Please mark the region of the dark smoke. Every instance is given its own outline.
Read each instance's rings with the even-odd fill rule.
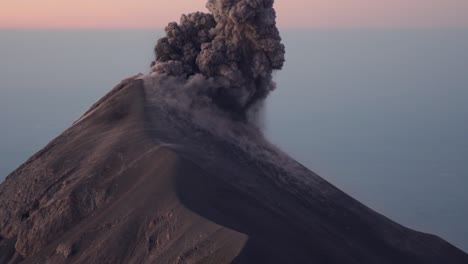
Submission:
[[[276,14],[273,8],[274,0],[208,0],[207,7],[211,14],[198,12],[182,16],[179,24],[172,22],[165,29],[167,36],[158,40],[155,48],[156,60],[153,64],[152,72],[173,76],[183,79],[188,79],[196,75],[201,75],[216,86],[204,90],[214,103],[226,111],[244,114],[254,106],[258,105],[275,87],[272,78],[272,72],[282,68],[284,62],[285,49],[276,26]]]

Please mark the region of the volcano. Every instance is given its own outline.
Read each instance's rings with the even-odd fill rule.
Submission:
[[[185,112],[159,98],[154,86],[145,76],[135,76],[121,82],[70,127],[10,175],[0,186],[0,263],[332,263],[381,264],[409,263],[413,264],[468,263],[468,255],[436,236],[410,230],[373,211],[336,188],[289,157],[267,141],[255,126],[214,114],[199,112]]]

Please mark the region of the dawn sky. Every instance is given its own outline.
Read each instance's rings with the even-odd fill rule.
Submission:
[[[396,28],[468,27],[468,0],[276,0],[276,7],[278,14],[278,22],[280,27],[325,28],[335,27]],[[179,20],[180,14],[195,11],[204,11],[205,0],[0,0],[0,28],[142,28],[163,27],[170,21]]]

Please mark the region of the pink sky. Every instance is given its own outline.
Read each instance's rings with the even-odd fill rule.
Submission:
[[[445,27],[468,27],[468,0],[276,0],[276,7],[278,15],[278,22],[280,27],[325,28],[359,27],[370,28],[422,28]],[[194,11],[204,11],[205,0],[0,0],[0,28],[144,28],[163,27],[170,21],[178,21],[180,14]]]

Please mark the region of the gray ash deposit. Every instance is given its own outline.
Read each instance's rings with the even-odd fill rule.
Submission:
[[[95,104],[75,123],[6,178],[0,186],[0,264],[33,263],[175,263],[231,263],[274,264],[295,263],[340,264],[468,264],[468,255],[438,237],[408,229],[377,213],[349,196],[291,158],[266,140],[255,124],[232,116],[245,116],[256,108],[274,87],[271,72],[282,67],[284,60],[284,49],[275,24],[275,15],[272,0],[209,0],[207,6],[211,14],[196,13],[183,16],[180,24],[171,23],[167,28],[167,37],[160,40],[156,46],[157,58],[150,74],[134,76],[123,81]]]

